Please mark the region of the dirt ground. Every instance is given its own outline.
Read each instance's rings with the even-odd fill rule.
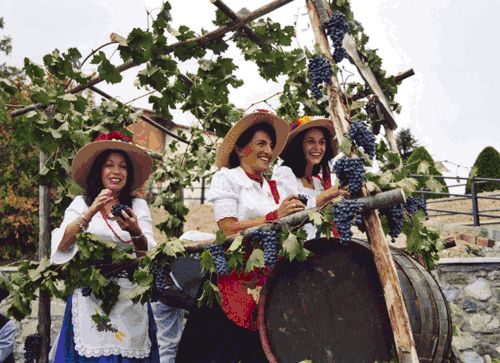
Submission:
[[[212,207],[208,204],[200,205],[195,203],[188,205],[189,209],[187,220],[184,227],[184,231],[193,230],[198,230],[204,232],[213,232],[217,230]],[[457,240],[457,246],[444,250],[440,254],[441,257],[462,257],[493,256],[499,254],[491,248],[484,248],[461,240]],[[470,200],[452,200],[458,198],[448,198],[443,200],[435,199],[429,201],[428,209],[443,209],[467,212],[471,212],[472,206]],[[468,215],[431,216],[439,212],[430,212],[431,217],[428,223],[436,226],[449,224],[469,226],[472,225],[472,216]],[[485,210],[500,209],[500,200],[479,199],[479,211]],[[500,219],[496,219],[481,217],[480,220],[482,225],[500,229]],[[152,210],[153,220],[155,224],[163,221],[166,215],[163,211],[153,208]],[[404,248],[405,244],[405,236],[400,236],[396,241],[395,246]],[[478,196],[500,196],[500,192],[492,192],[482,193]],[[362,238],[367,237],[359,231],[353,231],[355,237]],[[159,231],[155,229],[155,237],[160,242],[163,238]],[[487,212],[487,214],[498,215],[500,218],[500,211],[496,212]],[[443,239],[449,235],[442,235]]]

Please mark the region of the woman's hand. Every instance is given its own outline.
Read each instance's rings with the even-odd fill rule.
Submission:
[[[109,189],[103,189],[95,199],[91,206],[88,209],[87,213],[91,214],[86,216],[84,217],[89,221],[98,211],[102,210],[105,205],[113,201],[112,191]]]
[[[286,198],[283,201],[277,211],[278,217],[279,218],[281,218],[294,213],[301,211],[305,209],[305,205],[300,201],[296,195],[291,195]]]
[[[137,217],[131,208],[129,208],[128,211],[131,215],[128,214],[125,210],[121,210],[121,215],[115,217],[116,220],[121,229],[129,232],[131,236],[140,236],[142,233],[141,229],[138,223]]]
[[[334,186],[330,188],[329,189],[322,192],[316,196],[316,205],[317,207],[321,207],[332,200],[340,196],[344,196],[349,194],[347,190],[338,187],[338,186]]]
[[[331,188],[326,191],[329,200],[328,201],[336,198],[340,196],[344,196],[349,194],[349,192],[347,190],[340,188],[337,186],[332,186]]]

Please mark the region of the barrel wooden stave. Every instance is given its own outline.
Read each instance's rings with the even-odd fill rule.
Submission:
[[[359,240],[352,241],[347,248],[340,246],[337,240],[323,240],[308,241],[308,246],[316,255],[307,262],[281,263],[271,275],[262,293],[259,308],[259,321],[262,343],[270,361],[289,362],[310,359],[314,362],[361,362],[388,361],[394,354],[392,332],[378,275],[367,242]],[[410,318],[419,357],[422,362],[440,362],[448,350],[451,337],[451,325],[445,300],[437,284],[428,271],[402,251],[391,248]],[[329,292],[347,292],[334,297]],[[345,306],[352,308],[352,312],[341,311]],[[358,317],[364,317],[362,322]]]

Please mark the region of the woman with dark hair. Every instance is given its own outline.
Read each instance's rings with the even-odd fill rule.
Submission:
[[[64,218],[60,226],[52,232],[51,261],[58,264],[69,263],[77,252],[76,234],[86,231],[93,234],[99,239],[114,242],[118,248],[125,248],[132,244],[137,255],[141,255],[155,245],[150,211],[145,200],[132,197],[131,192],[143,185],[148,177],[152,163],[150,158],[144,150],[132,143],[130,139],[119,132],[112,132],[108,134],[101,134],[96,140],[81,148],[73,159],[72,170],[74,179],[85,191],[83,196],[77,196],[65,211]],[[90,363],[119,362],[124,363],[159,362],[158,350],[154,321],[149,305],[135,304],[127,296],[136,286],[125,276],[114,277],[120,287],[120,295],[109,316],[118,332],[104,331],[96,326],[91,316],[100,310],[99,302],[92,294],[84,289],[76,289],[67,302],[63,323],[56,350],[54,362],[83,362]],[[124,205],[117,215],[112,216],[112,206],[119,204]]]
[[[306,116],[290,124],[290,132],[286,146],[280,156],[283,160],[283,164],[275,168],[272,178],[278,181],[278,185],[288,195],[304,195],[307,199],[306,209],[322,206],[336,197],[346,194],[346,191],[332,185],[330,173],[329,162],[337,153],[337,145],[333,137],[335,133],[331,120],[325,119],[314,119]],[[317,230],[310,222],[304,226],[309,239],[315,238]]]
[[[218,150],[216,164],[219,169],[213,176],[207,198],[213,205],[216,220],[219,227],[227,236],[252,227],[273,221],[304,209],[304,205],[293,195],[287,196],[280,190],[275,181],[266,179],[263,175],[277,157],[285,145],[288,132],[288,126],[285,121],[268,112],[260,111],[245,116],[234,125],[225,137]],[[255,269],[247,273],[232,271],[218,276],[217,283],[222,305],[191,310],[179,347],[176,362],[189,363],[215,362],[222,363],[236,362],[249,363],[266,362],[254,318],[259,292],[266,280],[270,271],[268,267]],[[251,245],[246,245],[246,259],[251,252]]]

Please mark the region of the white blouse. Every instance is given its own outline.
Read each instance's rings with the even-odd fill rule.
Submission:
[[[308,188],[304,186],[300,178],[296,177],[291,168],[287,166],[282,165],[275,167],[272,177],[277,182],[279,187],[284,191],[286,195],[293,195],[304,194],[309,198],[305,209],[311,209],[316,207],[316,196],[325,190],[320,178],[316,177],[312,178],[314,189]],[[317,230],[315,226],[311,223],[304,225],[304,229],[307,233],[307,238],[311,239],[315,238]]]
[[[286,196],[283,190],[278,185],[279,201],[275,201],[268,181],[264,181],[262,186],[256,181],[249,178],[241,167],[237,167],[232,169],[222,168],[214,174],[211,183],[210,188],[207,193],[207,200],[213,204],[216,221],[230,217],[234,217],[239,221],[263,216],[277,209]]]
[[[110,355],[119,355],[130,358],[145,358],[150,354],[151,343],[149,336],[149,323],[147,305],[132,302],[128,296],[133,289],[137,287],[125,278],[118,278],[117,282],[120,287],[119,299],[109,315],[112,324],[125,335],[120,339],[112,332],[99,332],[90,317],[98,311],[102,313],[99,302],[94,296],[84,297],[81,293],[81,289],[75,289],[72,300],[72,321],[74,329],[75,347],[79,354],[86,357],[96,357]],[[83,214],[88,208],[82,196],[77,196],[66,210],[63,221],[60,226],[52,231],[51,248],[51,262],[58,264],[67,263],[73,258],[79,248],[76,244],[66,251],[59,251],[58,247],[68,225]],[[132,208],[138,219],[139,226],[147,239],[148,249],[152,249],[156,244],[153,233],[151,214],[145,200],[136,198],[132,202]],[[101,213],[96,213],[90,221],[87,231],[95,235],[100,239],[115,242],[119,248],[124,248],[132,243],[123,243],[116,237],[107,225]],[[131,237],[129,233],[121,229],[115,220],[109,220],[110,225],[123,241],[128,241]]]

